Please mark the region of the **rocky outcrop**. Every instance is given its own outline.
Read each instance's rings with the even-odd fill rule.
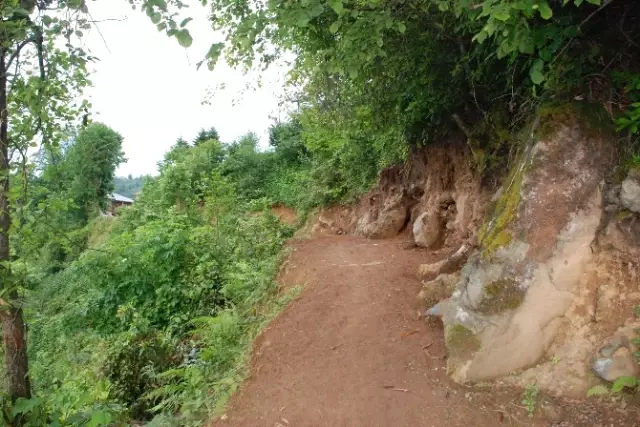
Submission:
[[[593,370],[598,376],[607,381],[612,382],[622,377],[635,376],[640,372],[640,367],[634,355],[638,348],[632,344],[634,340],[627,335],[623,334],[618,334],[612,338],[609,342],[598,351],[597,357],[592,366]]]
[[[524,147],[503,184],[503,189],[497,198],[493,214],[479,232],[480,246],[462,269],[460,279],[452,296],[439,304],[438,311],[444,322],[449,355],[449,371],[458,381],[477,381],[499,377],[531,367],[543,358],[561,330],[567,327],[565,316],[579,291],[581,279],[594,257],[591,245],[600,227],[603,212],[601,183],[608,167],[607,160],[608,141],[602,138],[587,137],[579,124],[573,123],[559,125],[555,131],[541,138],[532,133],[528,146]]]
[[[510,166],[499,188],[482,186],[465,141],[456,138],[412,153],[407,164],[384,170],[376,187],[354,204],[327,208],[311,216],[309,233],[356,234],[372,238],[389,238],[403,233],[418,246],[449,255],[436,263],[420,265],[417,273],[424,285],[418,297],[426,307],[426,315],[443,320],[449,372],[459,382],[499,378],[524,386],[535,380],[540,388],[554,394],[581,396],[601,378],[608,381],[637,369],[630,357],[636,350],[632,344],[617,347],[612,353],[607,350],[623,328],[634,331],[634,307],[640,304],[640,214],[637,210],[639,171],[632,171],[621,181],[610,183],[615,167],[615,135],[600,134],[586,128],[576,114],[561,114],[561,120],[542,120],[539,128],[535,122],[512,152]]]
[[[383,199],[382,207],[380,209],[366,210],[357,222],[355,234],[375,239],[386,238],[394,236],[401,232],[406,225],[409,213],[408,206],[411,202],[407,198],[404,191],[400,190],[397,194]]]
[[[439,274],[435,279],[427,282],[423,282],[423,287],[418,296],[418,300],[422,303],[428,306],[432,306],[436,304],[440,301],[449,297],[454,291],[460,275],[456,273],[450,274]]]
[[[640,213],[640,169],[632,169],[629,173],[626,179],[622,182],[620,190],[620,200],[622,207],[636,213]]]
[[[315,213],[309,217],[307,224],[298,235],[337,234],[355,234],[375,239],[392,237],[405,232],[412,237],[416,245],[431,249],[449,248],[454,249],[462,243],[470,241],[482,220],[486,204],[491,194],[481,187],[479,176],[474,170],[470,153],[463,139],[453,137],[440,144],[413,151],[405,165],[390,167],[381,173],[378,185],[356,202],[345,206],[333,206]]]

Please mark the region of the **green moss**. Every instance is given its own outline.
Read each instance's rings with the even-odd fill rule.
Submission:
[[[621,209],[616,212],[616,220],[618,221],[622,221],[632,215],[632,212],[628,210],[624,209]]]
[[[513,222],[516,218],[521,197],[520,193],[524,175],[524,159],[521,159],[514,167],[511,173],[504,182],[503,187],[505,189],[495,205],[494,212],[489,223],[485,223],[481,229],[479,236],[482,249],[481,254],[484,258],[490,258],[498,248],[506,246],[512,242],[513,238],[513,233],[510,227]]]
[[[480,348],[480,341],[471,330],[460,324],[456,324],[452,325],[448,325],[445,329],[445,343],[449,358],[458,361],[466,360],[474,355]]]
[[[536,133],[539,138],[545,138],[552,135],[556,131],[560,125],[579,121],[587,136],[594,137],[602,136],[605,133],[615,134],[615,124],[605,109],[599,104],[594,104],[587,102],[572,101],[572,102],[549,103],[539,107],[538,112],[540,119],[540,125]]]
[[[502,230],[497,233],[494,237],[487,241],[484,247],[483,256],[490,257],[495,251],[501,247],[507,246],[513,241],[513,237],[510,231],[506,230]]]
[[[519,288],[518,283],[514,278],[509,277],[499,279],[485,286],[483,298],[476,310],[481,313],[486,314],[496,314],[519,307],[523,302],[525,293]]]

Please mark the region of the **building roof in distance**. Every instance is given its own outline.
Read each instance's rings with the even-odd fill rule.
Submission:
[[[112,201],[114,201],[124,203],[132,203],[135,201],[131,199],[122,195],[116,193],[112,193],[109,195],[109,199]]]

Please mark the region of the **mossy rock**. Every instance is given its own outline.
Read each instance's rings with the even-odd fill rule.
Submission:
[[[445,343],[449,359],[454,362],[461,362],[470,359],[480,349],[481,345],[480,341],[476,335],[471,330],[460,324],[454,324],[445,326]]]
[[[539,138],[546,138],[553,135],[557,130],[560,125],[578,122],[582,124],[586,136],[591,137],[598,137],[605,133],[615,134],[615,126],[609,115],[603,107],[599,104],[594,104],[587,102],[562,102],[558,103],[550,103],[542,106],[537,110],[540,117],[540,126],[536,133]]]
[[[634,214],[630,211],[626,209],[621,209],[616,212],[616,220],[618,221],[622,221],[629,217],[633,215]]]
[[[498,314],[505,311],[514,309],[520,306],[524,300],[525,292],[518,287],[518,282],[511,276],[506,278],[501,278],[485,285],[483,299],[475,310],[483,314],[489,315]]]
[[[519,206],[521,199],[521,189],[525,171],[524,158],[521,158],[516,164],[504,183],[505,190],[500,196],[496,203],[489,223],[485,223],[482,227],[479,234],[481,245],[481,251],[482,257],[486,259],[491,257],[498,248],[507,246],[512,242],[513,238],[512,224],[517,219]]]

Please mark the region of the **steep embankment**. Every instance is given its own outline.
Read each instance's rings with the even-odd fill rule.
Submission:
[[[319,212],[304,230],[311,235],[352,233],[372,238],[385,238],[401,233],[412,238],[414,244],[450,256],[435,263],[424,263],[416,271],[424,286],[418,297],[424,301],[427,315],[440,317],[445,325],[449,372],[459,383],[500,378],[522,385],[534,382],[556,395],[583,397],[591,385],[638,373],[634,328],[640,326],[633,313],[639,301],[640,226],[638,173],[621,169],[617,136],[601,129],[593,119],[582,117],[576,108],[566,107],[547,111],[512,138],[509,166],[504,172],[499,186],[487,186],[475,171],[471,152],[462,138],[414,152],[406,165],[385,170],[378,186],[358,202],[348,207],[335,207]]]
[[[639,372],[634,356],[637,321],[633,310],[640,301],[638,273],[640,256],[640,172],[620,169],[615,135],[589,128],[577,113],[563,111],[561,117],[550,115],[532,121],[512,143],[511,159],[499,185],[487,186],[475,169],[473,155],[462,138],[414,152],[406,165],[383,171],[378,186],[351,206],[337,206],[315,213],[297,236],[312,239],[297,241],[280,281],[284,285],[307,283],[303,292],[256,342],[252,374],[217,425],[252,426],[282,426],[495,425],[527,416],[521,401],[536,413],[529,425],[609,425],[634,425],[637,415],[634,404],[624,411],[565,399],[585,397],[589,386]],[[458,384],[500,379],[481,388]],[[505,388],[505,384],[527,387],[527,392]]]

